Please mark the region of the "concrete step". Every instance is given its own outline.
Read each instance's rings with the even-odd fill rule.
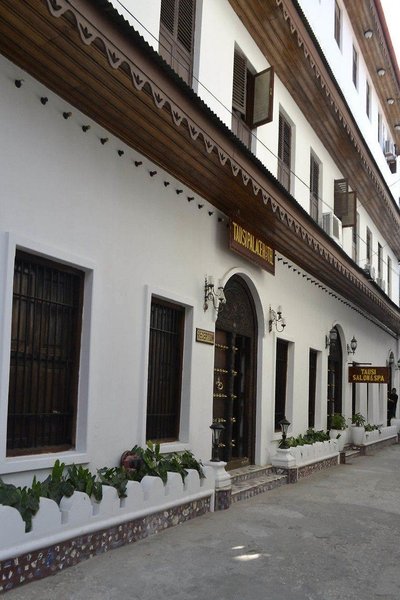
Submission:
[[[248,466],[235,469],[229,471],[233,485],[237,482],[242,481],[254,479],[264,475],[274,473],[274,468],[270,465],[263,466],[252,465],[248,465]]]
[[[279,475],[274,472],[272,467],[258,468],[254,468],[248,473],[249,477],[245,477],[246,473],[239,473],[233,476],[232,483],[232,487],[231,502],[233,503],[245,500],[259,494],[270,490],[287,483],[287,475]],[[240,469],[236,471],[241,471],[244,469]]]
[[[351,445],[347,445],[344,449],[340,454],[340,464],[344,464],[348,463],[351,459],[356,458],[361,455],[361,451],[359,447]]]

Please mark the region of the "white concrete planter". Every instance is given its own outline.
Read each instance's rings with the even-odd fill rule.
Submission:
[[[215,473],[213,468],[204,465],[205,479],[200,479],[197,471],[189,469],[185,484],[178,473],[168,473],[167,483],[163,484],[161,478],[146,476],[139,482],[128,482],[126,498],[120,500],[115,489],[108,486],[103,486],[103,498],[99,503],[92,501],[85,493],[75,491],[71,497],[63,497],[59,506],[52,500],[41,498],[39,510],[32,520],[32,530],[25,534],[25,525],[18,511],[11,507],[0,505],[0,561],[82,535],[110,527],[176,506],[210,496],[212,506],[215,489]]]
[[[343,451],[344,447],[346,444],[348,440],[348,431],[347,429],[343,430],[331,429],[329,433],[331,441],[332,440],[336,440],[338,444],[339,452]]]
[[[352,425],[350,430],[351,434],[351,439],[352,443],[358,446],[363,444],[364,442],[365,428],[364,426],[358,426]]]

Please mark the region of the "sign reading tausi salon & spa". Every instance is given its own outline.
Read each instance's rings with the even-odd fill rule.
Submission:
[[[352,383],[383,383],[381,384],[389,383],[389,367],[375,367],[371,366],[365,367],[358,366],[354,366],[349,368],[349,382]]]
[[[273,274],[275,273],[275,252],[267,240],[256,233],[247,226],[235,220],[230,220],[230,249],[240,254],[260,266],[267,271]]]

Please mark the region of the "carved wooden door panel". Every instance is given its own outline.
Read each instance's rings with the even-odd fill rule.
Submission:
[[[219,315],[216,325],[214,374],[214,392],[213,415],[214,421],[222,423],[225,427],[220,454],[221,458],[228,463],[228,468],[234,468],[248,464],[254,460],[255,386],[255,318],[253,301],[245,283],[238,277],[234,276],[227,284],[224,291],[228,301]]]

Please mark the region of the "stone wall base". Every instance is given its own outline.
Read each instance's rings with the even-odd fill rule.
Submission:
[[[113,549],[142,539],[166,529],[205,514],[210,511],[211,496],[204,498],[123,523],[119,525],[81,536],[25,554],[5,560],[0,562],[0,594],[23,584],[49,576],[85,560]]]
[[[280,469],[279,472],[286,472],[288,479],[288,483],[295,483],[301,479],[307,477],[316,472],[339,465],[339,456],[334,456],[303,466],[286,469]]]
[[[381,441],[377,441],[372,443],[368,445],[360,445],[359,447],[361,455],[366,455],[373,454],[377,450],[398,443],[398,436],[393,437],[385,439]]]

